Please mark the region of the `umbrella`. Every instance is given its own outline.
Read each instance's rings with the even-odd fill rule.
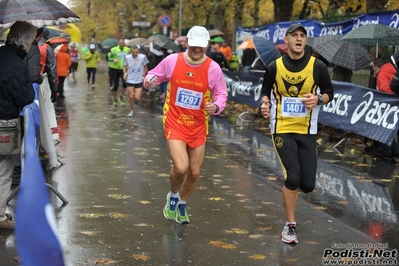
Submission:
[[[368,52],[366,48],[359,44],[349,42],[340,40],[330,40],[332,41],[324,42],[312,48],[322,56],[330,63],[344,67],[350,69],[354,71],[370,66],[371,61]]]
[[[341,34],[337,34],[339,35],[324,35],[316,37],[308,37],[307,40],[307,45],[311,47],[317,46],[318,45],[324,42],[332,40],[338,40],[342,38],[344,36]]]
[[[167,50],[171,50],[175,52],[181,52],[181,51],[180,47],[176,44],[175,44],[173,40],[169,38],[161,38],[154,41],[154,45],[158,46]]]
[[[0,3],[0,28],[9,28],[14,22],[19,20],[28,21],[38,28],[50,25],[56,25],[79,22],[81,21],[77,15],[64,5],[56,0],[2,0]]]
[[[267,39],[262,37],[255,36],[253,37],[253,41],[255,48],[256,52],[258,53],[261,59],[265,66],[268,66],[271,62],[275,60],[281,56],[281,54],[277,48],[276,47],[274,43]]]
[[[54,44],[67,43],[69,42],[68,39],[67,39],[64,37],[58,36],[60,37],[54,37],[47,40],[47,42],[51,43],[49,44]]]
[[[46,37],[49,39],[56,37],[64,37],[68,39],[68,40],[70,39],[70,35],[63,30],[56,27],[50,26],[49,26],[45,28],[49,31],[49,35]]]
[[[105,39],[105,40],[101,42],[102,47],[104,48],[108,48],[113,47],[118,45],[118,40],[114,38],[109,38]]]
[[[223,35],[225,34],[221,31],[217,29],[210,29],[212,30],[208,30],[210,37],[214,37]]]
[[[278,50],[279,50],[281,54],[287,54],[288,52],[288,45],[284,43],[282,44],[277,44],[275,45]]]
[[[128,40],[125,41],[125,44],[128,46],[140,45],[146,42],[147,40],[146,38],[138,37],[136,38],[135,38]]]
[[[354,29],[342,37],[341,41],[342,40],[348,41],[365,45],[387,46],[394,46],[398,45],[399,41],[399,30],[395,28],[386,25],[378,24],[367,24]]]
[[[238,49],[244,50],[245,49],[254,49],[254,44],[252,39],[248,39],[250,40],[244,41],[239,45]]]
[[[209,40],[212,42],[219,43],[223,42],[223,38],[219,36],[215,37]]]

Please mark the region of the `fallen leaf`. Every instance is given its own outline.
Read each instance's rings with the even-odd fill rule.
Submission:
[[[111,214],[110,212],[110,217],[113,218],[126,218],[127,216],[127,214],[125,213],[118,213],[112,212]]]
[[[155,171],[153,170],[143,170],[142,173],[151,174],[155,173]]]
[[[78,215],[80,216],[78,217],[87,218],[96,218],[105,217],[105,215],[103,214],[87,213],[85,214]]]
[[[262,260],[266,259],[266,256],[261,254],[256,254],[249,256],[250,259],[257,260]]]
[[[311,241],[304,242],[307,244],[314,245],[318,245],[321,243],[313,241],[312,241]]]
[[[135,254],[131,257],[134,258],[137,260],[141,260],[148,261],[149,259],[148,255],[147,257],[144,253],[142,254]]]
[[[270,227],[261,227],[257,229],[260,231],[265,231],[273,229],[272,228],[272,226],[268,226]]]
[[[118,261],[114,261],[104,258],[106,259],[99,259],[94,261],[95,265],[100,264],[113,264],[117,263],[122,262],[122,260]]]
[[[103,234],[103,232],[101,231],[82,231],[79,233],[85,234],[83,235],[88,235],[92,236],[94,235]]]
[[[336,203],[344,205],[351,203],[347,201],[339,201]]]
[[[276,204],[274,202],[270,202],[262,201],[261,205],[262,204],[267,205]]]
[[[210,198],[209,199],[209,200],[216,201],[220,201],[224,200],[220,197],[212,197]]]
[[[144,223],[141,223],[137,224],[133,224],[133,226],[140,227],[153,227],[153,225],[151,225]]]
[[[277,177],[268,177],[267,180],[272,181],[276,181],[277,179]]]
[[[264,237],[264,235],[260,234],[256,234],[252,235],[249,235],[249,238],[254,239],[258,239]]]
[[[254,216],[257,217],[266,217],[266,214],[262,214],[258,213]]]
[[[157,174],[158,177],[168,177],[171,175],[167,174],[163,174],[165,173],[161,174]]]
[[[231,230],[226,230],[227,233],[242,234],[248,234],[249,232],[245,230],[236,228],[232,228]]]
[[[326,210],[326,208],[322,205],[323,206],[318,206],[314,207],[314,209],[319,210]]]
[[[151,204],[151,202],[150,201],[142,200],[140,201],[139,202],[139,203],[144,204]]]
[[[109,194],[108,197],[113,198],[117,200],[130,198],[130,197],[129,195],[119,194]]]

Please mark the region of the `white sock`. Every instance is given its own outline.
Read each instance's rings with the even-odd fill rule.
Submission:
[[[175,193],[174,194],[171,190],[170,194],[171,192],[170,196],[172,197],[179,198],[179,192]]]
[[[180,199],[178,203],[178,205],[182,204],[186,205],[186,201]]]
[[[286,222],[286,226],[287,225],[291,224],[296,225],[296,222]]]

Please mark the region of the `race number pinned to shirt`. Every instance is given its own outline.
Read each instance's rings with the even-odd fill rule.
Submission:
[[[281,115],[284,117],[307,117],[308,113],[307,110],[302,102],[302,98],[292,97],[282,97],[282,108]]]
[[[199,110],[202,101],[203,95],[201,92],[199,92],[179,87],[177,91],[176,100],[176,105],[182,108],[185,108],[195,110]]]

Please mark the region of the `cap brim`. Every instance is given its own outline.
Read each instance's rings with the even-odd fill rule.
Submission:
[[[203,41],[205,40],[197,41],[188,39],[188,45],[191,47],[197,47],[206,48],[208,46],[209,42],[210,41]]]

